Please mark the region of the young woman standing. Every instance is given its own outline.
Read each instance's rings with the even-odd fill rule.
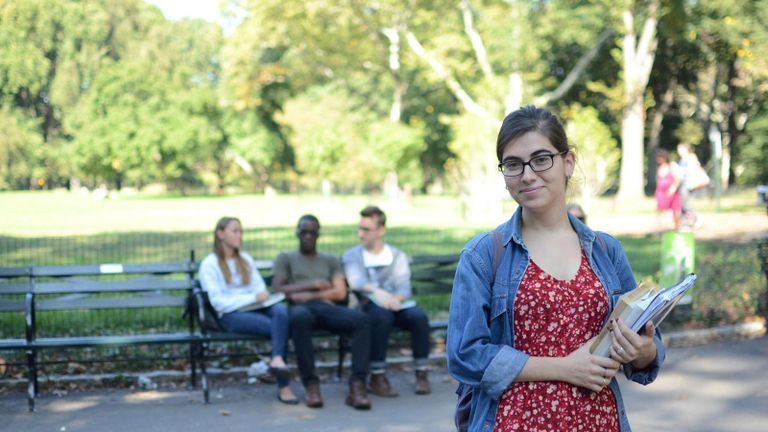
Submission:
[[[566,211],[566,186],[576,163],[561,123],[547,109],[525,107],[508,115],[503,122],[497,141],[497,156],[506,187],[519,206],[511,218],[493,232],[478,235],[465,246],[457,269],[451,301],[447,346],[449,371],[461,383],[458,394],[471,397],[467,428],[472,431],[578,430],[589,431],[630,431],[615,375],[621,366],[628,379],[644,384],[653,381],[664,358],[660,335],[650,322],[640,333],[632,332],[622,321],[609,323],[613,339],[609,358],[591,355],[589,349],[620,295],[635,288],[636,283],[620,243],[608,235],[596,233]]]

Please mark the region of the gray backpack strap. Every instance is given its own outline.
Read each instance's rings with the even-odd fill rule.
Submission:
[[[491,287],[495,283],[495,279],[498,268],[501,262],[502,255],[504,250],[504,246],[501,241],[501,232],[497,229],[492,232],[492,236],[494,251],[492,266],[492,272]]]

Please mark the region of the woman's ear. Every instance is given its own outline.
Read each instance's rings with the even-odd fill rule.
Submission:
[[[564,157],[565,167],[565,173],[567,178],[571,178],[573,174],[575,169],[576,157],[574,151],[570,150]]]

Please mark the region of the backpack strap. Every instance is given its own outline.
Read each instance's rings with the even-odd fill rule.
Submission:
[[[500,266],[502,255],[504,251],[505,247],[501,242],[501,231],[497,229],[492,232],[492,237],[494,252],[492,264],[492,272],[491,287],[495,283],[495,279],[498,268]]]
[[[603,232],[599,231],[595,231],[596,237],[596,244],[605,252],[607,252],[607,245],[603,237]]]

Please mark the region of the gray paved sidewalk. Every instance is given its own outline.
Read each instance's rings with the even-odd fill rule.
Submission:
[[[396,432],[453,430],[452,418],[455,399],[455,383],[443,370],[431,374],[434,393],[428,396],[416,396],[409,390],[413,384],[413,373],[397,372],[390,377],[402,396],[390,399],[372,397],[373,409],[369,412],[356,411],[344,405],[345,385],[338,383],[324,383],[322,387],[326,408],[314,410],[301,406],[286,406],[276,401],[274,386],[235,384],[215,385],[211,405],[202,405],[200,391],[166,390],[135,392],[127,390],[106,390],[71,393],[62,397],[46,394],[38,400],[38,412],[26,413],[26,402],[24,393],[6,394],[0,397],[0,430],[37,432],[114,431],[140,431],[145,432],[174,430],[195,431],[330,431],[356,432],[373,431]],[[670,349],[665,369],[655,383],[647,387],[625,382],[621,383],[634,432],[679,431],[768,431],[768,337],[764,336],[756,339],[712,344],[698,347]],[[301,388],[294,382],[294,390]]]

